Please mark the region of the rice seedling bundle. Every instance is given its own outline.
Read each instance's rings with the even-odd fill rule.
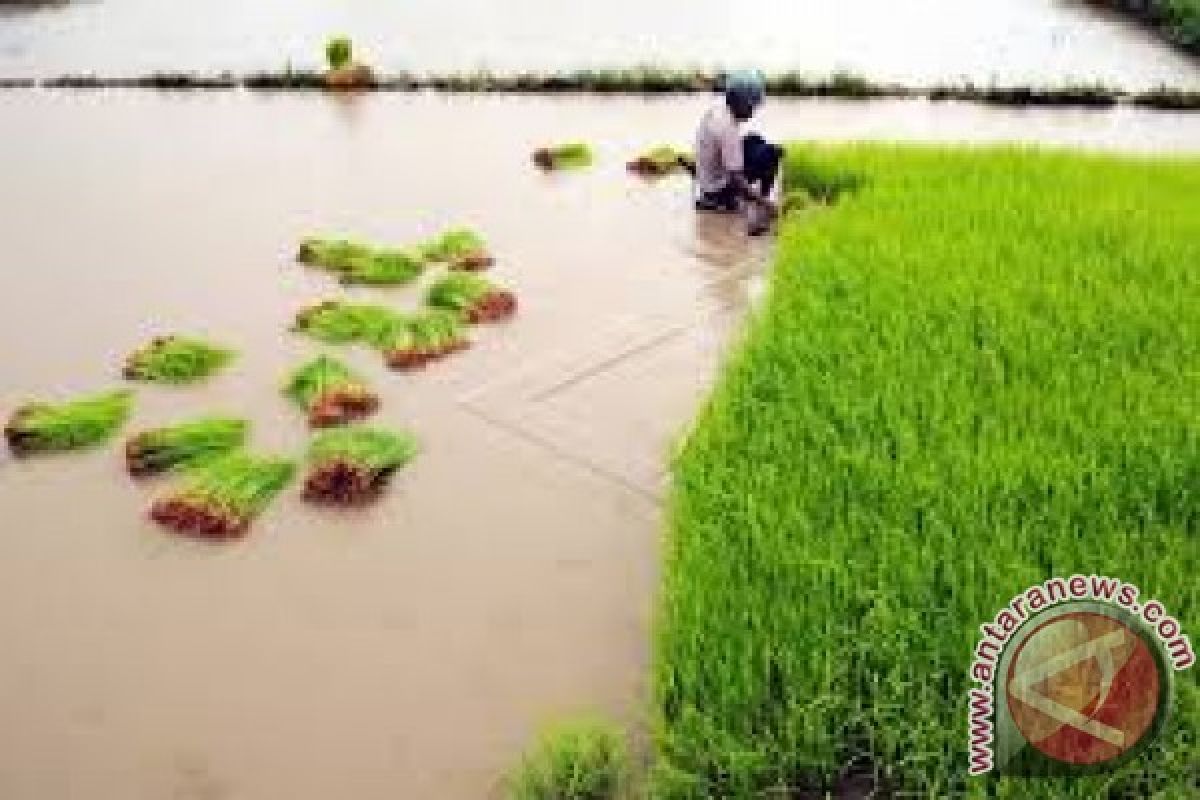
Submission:
[[[980,627],[1023,590],[1048,578],[1098,574],[1118,577],[1163,602],[1179,620],[1200,620],[1197,471],[1200,460],[1200,314],[1200,160],[1031,151],[1027,148],[959,148],[854,145],[789,150],[785,185],[858,188],[833,206],[784,224],[766,301],[731,358],[674,463],[654,668],[657,798],[764,797],[801,784],[829,795],[857,756],[886,781],[876,795],[1081,800],[1099,797],[1193,797],[1200,756],[1200,689],[1191,672],[1175,674],[1172,715],[1153,744],[1127,763],[1096,774],[1041,778],[967,778],[967,674]]]
[[[406,318],[403,325],[397,328],[388,336],[378,342],[388,365],[396,369],[410,369],[423,366],[429,362],[470,346],[462,316],[459,312],[434,308],[413,314]]]
[[[378,409],[379,399],[360,378],[341,362],[326,355],[322,355],[298,368],[290,377],[284,388],[284,394],[308,412],[310,426],[321,427],[342,424],[367,415]]]
[[[663,176],[680,171],[694,171],[694,161],[691,154],[668,145],[662,145],[653,148],[640,155],[627,163],[627,169],[631,172],[647,177],[656,177]]]
[[[506,795],[511,800],[614,800],[623,797],[630,773],[629,758],[623,734],[617,727],[603,720],[585,717],[557,723],[544,729],[507,778]]]
[[[127,441],[125,451],[127,467],[130,474],[138,477],[196,465],[240,448],[245,444],[249,425],[245,420],[222,417],[207,417],[138,433]]]
[[[491,266],[494,262],[485,242],[478,234],[470,230],[461,228],[449,230],[421,246],[420,253],[426,260],[446,263],[450,269],[458,270],[477,271]]]
[[[297,255],[297,262],[339,273],[349,269],[351,261],[357,258],[370,255],[372,251],[370,247],[362,243],[344,239],[328,239],[312,237],[302,240]]]
[[[294,331],[305,333],[321,341],[333,344],[345,344],[360,342],[375,344],[389,340],[393,333],[407,324],[406,315],[382,305],[349,303],[338,301],[326,301],[297,313],[293,327]]]
[[[427,294],[427,304],[432,307],[458,312],[472,323],[498,321],[512,316],[516,310],[516,299],[514,294],[477,275],[466,273],[453,273],[443,277],[430,287]]]
[[[570,142],[539,148],[534,151],[532,158],[535,165],[545,170],[568,169],[575,169],[590,166],[593,162],[593,155],[590,146],[582,142]]]
[[[230,362],[234,356],[233,351],[219,347],[199,339],[175,335],[156,338],[127,358],[123,373],[125,379],[142,381],[178,384],[192,383],[210,376]]]
[[[352,257],[347,261],[345,269],[340,272],[340,281],[346,285],[391,286],[409,284],[424,271],[424,261],[418,253],[397,249],[378,249],[366,254]]]
[[[351,63],[353,56],[353,48],[351,39],[344,36],[331,37],[327,42],[325,48],[326,60],[330,70],[339,70],[345,68]]]
[[[60,403],[33,402],[19,407],[11,416],[4,430],[6,440],[13,453],[18,456],[39,452],[62,451],[90,446],[106,441],[126,422],[132,410],[133,392],[126,390],[119,390]]]
[[[296,466],[289,460],[234,452],[206,462],[188,471],[174,490],[153,504],[150,513],[151,518],[163,526],[184,534],[207,538],[228,538],[242,535],[277,494],[290,483]]]
[[[383,491],[392,474],[415,456],[418,448],[414,438],[406,433],[363,427],[353,427],[322,432],[311,443],[307,454],[309,469],[304,488],[304,498],[317,503],[337,505],[355,505],[374,499]]]

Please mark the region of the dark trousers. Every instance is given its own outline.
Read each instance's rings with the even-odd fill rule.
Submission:
[[[744,173],[747,183],[765,196],[770,193],[776,179],[784,151],[782,147],[768,142],[757,134],[749,134],[742,138]],[[740,197],[736,189],[730,185],[716,191],[706,193],[698,199],[696,205],[699,210],[724,211],[738,211]]]

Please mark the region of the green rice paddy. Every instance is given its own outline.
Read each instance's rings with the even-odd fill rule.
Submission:
[[[1200,696],[1194,671],[1176,675],[1174,715],[1150,750],[1113,772],[1067,779],[967,779],[966,676],[980,625],[1026,587],[1052,576],[1093,573],[1119,576],[1164,603],[1180,620],[1200,619],[1200,312],[1200,159],[1138,159],[1014,149],[956,149],[865,145],[790,150],[788,184],[836,202],[786,221],[769,293],[674,462],[654,675],[657,754],[653,796],[752,798],[830,791],[848,765],[873,770],[888,791],[914,797],[1091,798],[1096,797],[1183,798],[1196,790]]]

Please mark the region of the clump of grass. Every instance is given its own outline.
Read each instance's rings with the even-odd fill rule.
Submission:
[[[340,70],[350,65],[353,57],[353,46],[350,38],[343,36],[330,37],[325,46],[326,61],[330,70]]]
[[[133,392],[126,390],[119,390],[60,403],[35,402],[24,405],[14,411],[4,430],[6,440],[13,453],[19,456],[33,453],[70,450],[95,445],[108,440],[127,420],[132,410]]]
[[[452,273],[440,279],[429,288],[426,302],[432,307],[461,313],[470,323],[490,322],[505,319],[513,315],[516,309],[516,298],[512,293],[479,276],[468,273]]]
[[[545,729],[508,777],[506,788],[509,800],[615,800],[620,797],[629,777],[629,761],[623,734],[619,728],[602,720],[587,717],[556,724]]]
[[[790,214],[806,210],[814,206],[817,202],[811,193],[805,188],[790,189],[785,193],[781,205],[783,214]]]
[[[854,146],[790,149],[784,185],[809,175],[862,175],[854,200],[783,227],[769,293],[674,462],[655,656],[656,757],[667,785],[655,798],[768,797],[806,783],[824,797],[856,757],[870,758],[890,796],[1028,798],[1193,797],[1200,752],[1200,693],[1194,680],[1176,680],[1173,715],[1152,747],[1109,772],[1061,778],[967,778],[967,670],[983,624],[1019,592],[1052,576],[1113,575],[1153,593],[1181,619],[1200,615],[1197,485],[1200,316],[1195,313],[1200,255],[1200,158],[1151,159],[993,148]]]
[[[308,450],[309,471],[305,481],[304,498],[313,502],[336,505],[354,505],[373,500],[382,492],[393,473],[413,459],[418,449],[416,441],[410,434],[365,427],[354,427],[323,432],[315,437]]]
[[[1162,37],[1182,49],[1194,55],[1200,55],[1200,2],[1196,0],[1087,0],[1090,4],[1110,8],[1133,16],[1143,24],[1158,32]]]
[[[139,477],[195,465],[240,448],[245,444],[249,425],[245,420],[225,417],[207,417],[139,433],[127,440],[125,451],[127,468],[130,474]]]
[[[695,166],[694,157],[689,153],[669,145],[659,145],[641,154],[627,163],[627,169],[636,174],[648,177],[658,177],[674,173],[679,171],[694,172]]]
[[[494,261],[483,238],[470,229],[458,228],[449,230],[420,246],[419,252],[425,260],[445,263],[450,269],[476,271],[492,266]]]
[[[545,170],[570,169],[576,169],[590,166],[593,162],[593,154],[590,146],[583,142],[568,142],[549,146],[541,147],[535,150],[532,157],[534,164]]]
[[[349,303],[340,301],[326,301],[303,310],[296,315],[293,330],[305,333],[323,342],[334,344],[345,344],[361,342],[377,345],[390,339],[394,332],[406,325],[406,315],[384,306],[372,304]]]
[[[362,243],[344,239],[307,238],[301,242],[297,257],[299,262],[320,268],[336,275],[344,285],[390,286],[410,283],[420,275],[424,268],[424,260],[419,252],[392,248],[376,248]]]
[[[207,378],[230,362],[234,356],[234,352],[199,339],[175,335],[156,338],[127,358],[123,373],[125,379],[142,381],[178,384],[192,383]]]
[[[363,381],[343,363],[326,355],[322,355],[300,367],[291,375],[284,388],[284,393],[308,413],[310,426],[321,427],[342,424],[375,412],[380,404],[378,398]]]
[[[458,312],[434,308],[413,314],[376,342],[384,354],[387,364],[394,369],[411,369],[423,366],[432,361],[463,349],[469,346],[460,312]]]
[[[279,492],[290,483],[296,466],[287,459],[260,457],[241,452],[234,452],[206,462],[190,470],[176,489],[153,504],[149,516],[159,524],[184,534],[208,538],[227,538],[241,535]]]

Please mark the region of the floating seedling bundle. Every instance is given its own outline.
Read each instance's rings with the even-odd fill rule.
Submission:
[[[198,339],[172,335],[163,337],[157,337],[127,358],[123,373],[126,379],[154,382],[181,384],[195,382],[211,375],[228,363],[233,357],[233,352]]]
[[[310,426],[321,427],[342,424],[367,415],[375,411],[379,404],[378,398],[357,375],[339,361],[323,354],[295,371],[284,388],[285,394],[308,412]]]
[[[137,477],[155,474],[179,468],[194,466],[236,450],[244,445],[249,425],[245,420],[219,417],[207,417],[166,427],[145,431],[130,438],[126,443],[125,454],[129,473]]]
[[[203,537],[222,538],[237,536],[245,532],[251,522],[290,481],[294,473],[294,464],[288,460],[260,457],[238,452],[211,460],[189,471],[175,491],[155,502],[150,511],[150,517],[160,524],[182,533]]]
[[[571,142],[539,148],[534,151],[532,158],[535,165],[545,170],[580,168],[590,166],[593,162],[593,156],[590,146],[581,142]]]
[[[355,342],[365,342],[378,346],[390,340],[395,333],[406,326],[407,320],[405,315],[381,305],[347,303],[336,301],[327,301],[301,311],[297,314],[293,330],[305,333],[325,342],[335,344],[347,344]]]
[[[466,337],[462,317],[459,312],[434,308],[426,310],[407,317],[403,326],[394,330],[388,338],[378,343],[389,366],[396,369],[410,369],[423,366],[431,361],[468,347],[470,342]]]
[[[424,257],[418,252],[392,248],[374,248],[368,245],[344,239],[331,239],[309,238],[302,241],[296,258],[299,262],[326,270],[336,275],[343,284],[354,285],[387,286],[407,284],[418,277],[424,269]]]
[[[477,275],[466,273],[455,273],[444,276],[428,289],[427,303],[432,307],[461,313],[471,323],[498,321],[510,317],[516,311],[516,299],[514,294]]]
[[[415,439],[407,434],[371,428],[349,428],[323,432],[315,437],[308,450],[309,472],[305,481],[304,498],[314,502],[337,505],[354,505],[374,499],[382,492],[392,474],[415,456],[417,449]]]
[[[132,409],[132,391],[120,390],[58,404],[37,402],[22,406],[14,412],[4,430],[6,441],[14,454],[19,455],[41,452],[69,450],[100,443],[111,437],[126,421]]]
[[[627,168],[630,172],[647,177],[656,177],[668,175],[679,171],[694,172],[695,167],[693,158],[690,154],[667,145],[663,145],[651,149],[627,163]]]
[[[481,236],[468,229],[451,229],[421,246],[420,253],[426,260],[446,263],[450,269],[472,271],[477,271],[491,266],[495,262]]]

